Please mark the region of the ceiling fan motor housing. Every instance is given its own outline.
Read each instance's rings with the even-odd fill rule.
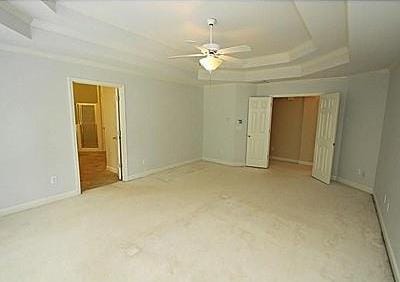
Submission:
[[[214,26],[217,22],[218,21],[214,18],[208,18],[207,21],[208,25],[210,25]]]
[[[201,46],[205,48],[208,50],[209,50],[210,54],[215,54],[220,48],[220,46],[218,44],[214,43],[207,43]]]

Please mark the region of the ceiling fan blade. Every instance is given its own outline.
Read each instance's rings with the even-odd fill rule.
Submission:
[[[189,54],[185,55],[181,55],[173,56],[169,56],[168,59],[180,58],[195,57],[203,57],[206,55],[202,54]]]
[[[183,41],[188,44],[193,44],[198,43],[194,40],[187,39]]]
[[[242,52],[246,52],[251,51],[251,47],[250,47],[246,45],[239,45],[241,46],[236,46],[225,48],[218,50],[217,54],[221,54],[222,55],[236,53]]]
[[[205,48],[201,46],[194,46],[204,54],[207,54],[208,53],[208,49]]]
[[[218,55],[218,59],[219,58],[225,61],[232,62],[238,62],[241,61],[237,58],[231,56],[223,55]]]

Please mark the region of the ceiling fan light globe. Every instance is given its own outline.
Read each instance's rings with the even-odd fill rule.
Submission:
[[[199,61],[202,67],[210,73],[215,70],[222,64],[223,60],[213,56],[208,56],[206,57],[199,60]]]

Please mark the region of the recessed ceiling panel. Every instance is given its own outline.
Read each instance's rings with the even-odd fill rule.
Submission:
[[[106,1],[67,1],[62,4],[79,12],[109,23],[134,33],[142,35],[181,51],[188,51],[185,40],[190,39],[202,44],[208,42],[208,27],[205,20],[210,17],[216,17],[218,22],[215,28],[215,41],[223,47],[235,45],[246,44],[253,48],[252,52],[242,56],[251,57],[272,54],[287,51],[310,39],[309,34],[293,2],[289,1],[204,1],[200,2],[194,1]]]

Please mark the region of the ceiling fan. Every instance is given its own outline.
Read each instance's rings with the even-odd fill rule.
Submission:
[[[170,59],[180,58],[195,57],[205,57],[199,60],[199,62],[202,67],[211,73],[221,65],[223,61],[229,61],[234,62],[239,60],[226,54],[229,54],[252,51],[250,47],[246,45],[235,46],[221,49],[219,45],[213,42],[213,28],[218,21],[214,18],[208,18],[207,22],[209,26],[209,43],[206,43],[201,46],[197,46],[195,47],[201,51],[201,53],[194,54],[180,55],[168,57]]]

